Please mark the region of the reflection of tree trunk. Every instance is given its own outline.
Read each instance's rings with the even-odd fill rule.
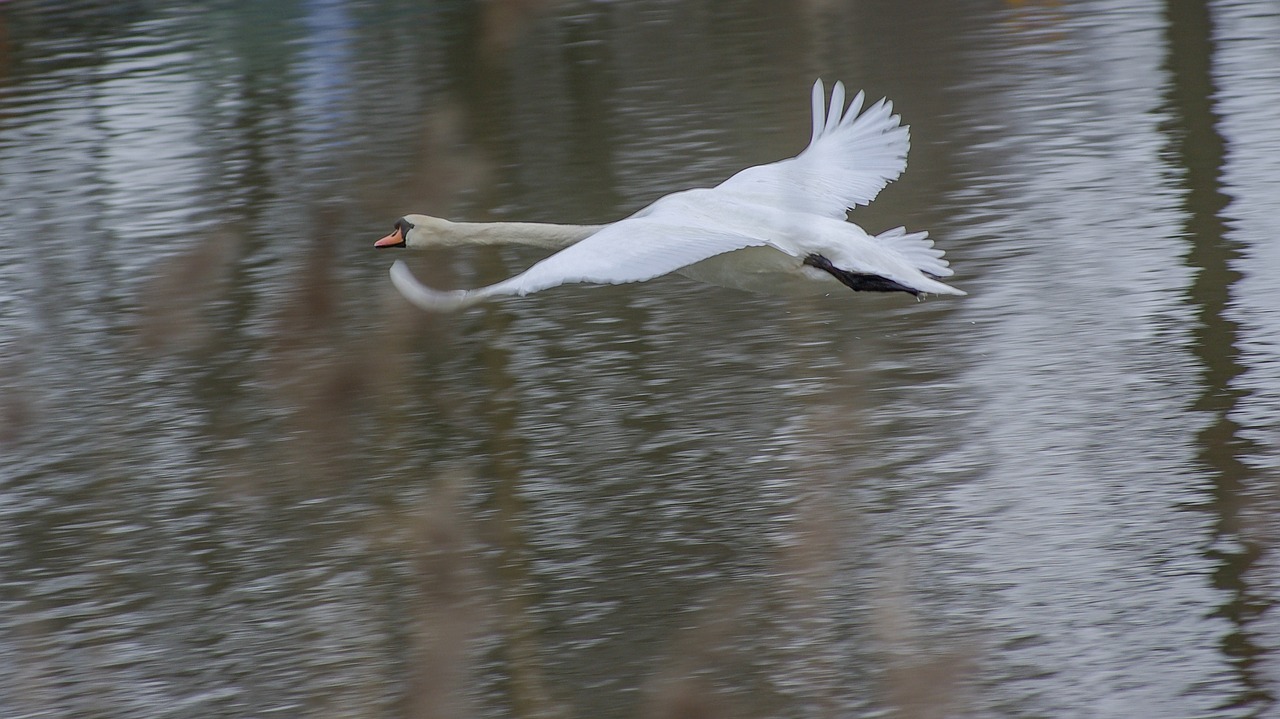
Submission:
[[[1227,316],[1232,288],[1241,276],[1230,266],[1239,256],[1238,248],[1227,238],[1225,223],[1219,214],[1229,201],[1219,186],[1225,151],[1213,107],[1214,85],[1212,71],[1213,50],[1211,16],[1205,0],[1168,0],[1168,67],[1171,77],[1168,101],[1177,158],[1186,172],[1186,231],[1192,245],[1186,261],[1196,272],[1190,299],[1198,311],[1195,352],[1204,369],[1204,389],[1195,407],[1212,415],[1212,421],[1199,435],[1200,459],[1210,470],[1214,482],[1213,507],[1217,517],[1210,554],[1217,563],[1214,586],[1227,592],[1229,598],[1218,611],[1236,627],[1223,641],[1222,651],[1235,662],[1243,688],[1233,704],[1263,709],[1274,700],[1260,682],[1253,667],[1263,652],[1250,635],[1248,625],[1266,606],[1248,587],[1247,573],[1260,557],[1261,547],[1243,536],[1240,518],[1250,472],[1240,456],[1248,447],[1230,416],[1243,394],[1230,383],[1242,370],[1236,346],[1238,325]]]
[[[225,221],[229,229],[222,235],[205,241],[235,243],[226,260],[223,301],[211,319],[213,328],[205,348],[206,355],[192,390],[206,408],[209,427],[203,435],[213,437],[234,436],[240,432],[236,426],[246,420],[238,412],[253,364],[246,361],[248,353],[257,345],[249,338],[249,324],[259,302],[252,269],[264,248],[261,237],[253,231],[275,198],[269,173],[270,159],[267,150],[272,141],[269,125],[271,114],[283,111],[273,104],[287,101],[273,90],[271,78],[254,70],[238,79],[236,99],[240,114],[234,121],[236,132],[229,134],[235,144],[228,146],[218,133],[209,133],[220,157],[235,158],[242,166],[233,182],[244,192],[234,199],[215,196],[214,203],[235,208],[234,214]],[[214,173],[223,174],[226,168],[215,168]]]
[[[474,580],[472,545],[468,521],[460,497],[461,489],[455,477],[437,479],[440,485],[432,499],[432,506],[415,526],[416,573],[421,582],[421,603],[415,637],[414,667],[409,676],[406,715],[412,719],[462,719],[474,714],[466,700],[466,686],[470,671],[468,649],[479,623],[478,588]]]
[[[611,29],[608,25],[610,13],[601,13],[588,20],[573,23],[566,29],[563,56],[572,119],[569,170],[573,179],[572,191],[589,207],[614,209],[624,203],[616,188],[617,181],[613,171],[613,151],[615,136],[607,102],[616,85],[611,65],[612,53],[607,42],[593,42],[597,38],[608,37]]]
[[[546,717],[560,714],[546,687],[541,665],[537,628],[530,616],[530,575],[528,554],[522,526],[523,508],[519,493],[524,450],[516,427],[520,406],[513,398],[515,380],[507,369],[511,355],[494,341],[505,332],[513,317],[497,307],[486,310],[479,357],[489,393],[480,407],[488,437],[484,451],[485,461],[479,470],[494,486],[492,539],[497,545],[498,610],[510,705],[515,717]],[[540,4],[515,2],[477,9],[466,4],[455,23],[464,29],[445,50],[451,76],[459,79],[453,94],[460,99],[470,134],[467,139],[482,146],[486,157],[495,159],[501,168],[519,164],[506,143],[492,143],[489,138],[507,138],[514,107],[529,88],[515,88],[507,66],[511,42],[534,16]],[[494,252],[477,254],[479,278],[507,276],[511,272]],[[494,207],[503,204],[497,200],[481,204]],[[496,183],[486,189],[497,193]]]
[[[516,428],[520,405],[513,399],[514,379],[508,371],[509,353],[491,340],[505,331],[512,318],[500,310],[491,310],[486,314],[487,336],[480,357],[491,393],[483,409],[490,438],[484,451],[488,461],[482,472],[494,482],[494,538],[498,546],[499,613],[509,685],[510,702],[515,717],[547,717],[560,715],[547,689],[541,666],[537,628],[530,615],[531,582],[527,549],[523,533],[523,504],[519,494],[523,452],[523,446]]]

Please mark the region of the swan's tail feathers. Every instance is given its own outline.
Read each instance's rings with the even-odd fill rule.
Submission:
[[[939,281],[942,277],[948,277],[954,274],[942,250],[935,248],[932,240],[928,238],[928,231],[921,231],[908,233],[904,227],[897,227],[881,233],[875,237],[877,242],[899,254],[924,275],[929,286],[917,282],[919,291],[940,294],[966,295],[966,293]]]
[[[950,277],[954,272],[949,266],[949,262],[943,258],[945,252],[934,247],[934,242],[928,238],[928,231],[923,231],[908,233],[904,227],[898,227],[883,232],[874,237],[878,242],[903,256],[915,267],[922,272],[935,277]]]
[[[466,290],[442,291],[431,289],[417,280],[404,262],[397,259],[389,270],[392,283],[400,294],[411,303],[427,311],[445,312],[458,310],[472,305],[487,297],[486,293]]]

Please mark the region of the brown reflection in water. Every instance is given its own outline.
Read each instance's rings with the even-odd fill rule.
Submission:
[[[211,339],[213,328],[205,310],[224,293],[230,266],[238,253],[241,240],[240,233],[220,232],[201,241],[183,253],[156,263],[140,295],[140,306],[136,321],[137,339],[144,351],[192,349],[202,349]]]
[[[1248,536],[1241,522],[1253,473],[1241,458],[1251,450],[1231,416],[1245,393],[1231,384],[1242,371],[1237,344],[1239,325],[1229,317],[1233,288],[1242,275],[1231,267],[1240,258],[1240,248],[1229,238],[1222,212],[1230,200],[1220,186],[1225,150],[1213,104],[1216,92],[1212,70],[1214,52],[1212,15],[1204,0],[1170,0],[1167,4],[1168,37],[1169,105],[1176,158],[1186,172],[1185,189],[1186,234],[1192,245],[1185,262],[1197,271],[1189,299],[1199,309],[1194,351],[1204,370],[1204,391],[1196,400],[1196,409],[1210,413],[1213,421],[1198,435],[1200,461],[1206,466],[1213,481],[1213,508],[1218,517],[1207,554],[1216,560],[1215,586],[1227,593],[1227,599],[1218,612],[1236,627],[1222,642],[1221,651],[1234,662],[1243,689],[1230,706],[1250,709],[1253,716],[1266,711],[1275,701],[1254,668],[1267,650],[1257,644],[1249,625],[1270,605],[1249,586],[1248,574],[1261,558],[1263,546]]]
[[[476,637],[487,608],[483,602],[474,557],[474,541],[460,495],[466,489],[458,479],[447,477],[441,480],[428,506],[422,507],[411,523],[413,538],[407,549],[414,556],[421,600],[414,618],[413,645],[408,681],[407,715],[415,718],[456,719],[474,714],[465,699],[467,683],[470,677],[469,645]]]
[[[539,631],[532,614],[532,583],[524,523],[524,503],[520,496],[521,473],[525,464],[524,443],[516,426],[521,404],[515,393],[515,382],[508,369],[511,353],[489,341],[479,350],[488,392],[481,406],[489,436],[484,453],[487,459],[481,470],[494,481],[494,495],[489,501],[495,511],[491,538],[499,552],[496,571],[500,583],[498,609],[510,701],[516,716],[551,717],[565,715],[550,693],[544,673]],[[486,308],[484,320],[486,334],[497,338],[512,321],[512,317],[500,308]]]

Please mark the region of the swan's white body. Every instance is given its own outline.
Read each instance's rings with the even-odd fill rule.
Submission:
[[[905,169],[910,134],[885,99],[859,114],[864,97],[860,91],[845,112],[843,84],[835,84],[828,110],[820,79],[813,87],[813,134],[808,148],[794,158],[745,169],[714,188],[692,189],[667,195],[626,219],[604,226],[553,225],[529,223],[455,223],[423,215],[408,215],[396,224],[396,231],[379,241],[376,246],[436,246],[516,243],[563,249],[508,280],[474,290],[438,291],[420,284],[400,260],[391,267],[391,279],[402,296],[428,310],[458,309],[497,295],[523,295],[568,283],[616,284],[641,281],[674,272],[718,285],[767,293],[828,293],[843,286],[864,290],[963,295],[961,291],[937,280],[953,273],[925,232],[908,233],[901,227],[873,237],[845,218],[848,209],[871,202],[883,187]]]

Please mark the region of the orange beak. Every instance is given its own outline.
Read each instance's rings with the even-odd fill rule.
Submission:
[[[405,239],[400,227],[397,227],[392,233],[382,238],[375,242],[374,247],[378,248],[397,247],[401,247],[405,246]]]

